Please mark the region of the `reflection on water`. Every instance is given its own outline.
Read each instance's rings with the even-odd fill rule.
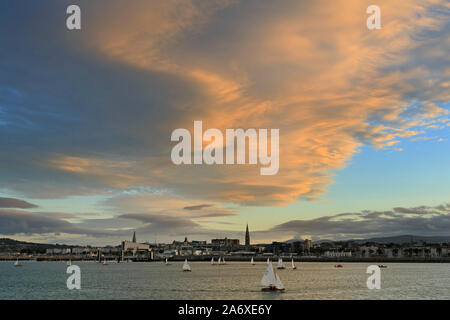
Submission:
[[[249,263],[229,262],[225,265],[213,266],[206,262],[190,262],[192,272],[188,273],[182,271],[182,262],[172,262],[169,267],[160,262],[112,264],[106,266],[91,262],[73,262],[81,268],[81,290],[67,290],[66,281],[69,276],[66,272],[67,265],[63,262],[23,262],[23,268],[13,268],[13,262],[0,262],[0,299],[222,299],[450,299],[450,264],[412,263],[385,263],[389,267],[381,270],[381,290],[368,290],[366,284],[367,277],[366,270],[369,263],[345,263],[342,269],[334,268],[334,263],[296,263],[297,269],[276,270],[286,288],[285,293],[261,293],[259,283],[266,267],[266,262],[259,262],[253,266]]]

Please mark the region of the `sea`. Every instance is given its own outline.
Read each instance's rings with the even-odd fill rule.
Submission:
[[[381,269],[381,289],[368,289],[367,284],[368,277],[367,268],[371,263],[343,263],[343,268],[334,268],[335,263],[321,262],[296,262],[297,269],[293,270],[287,262],[287,269],[276,270],[286,289],[283,293],[271,292],[261,292],[260,281],[267,267],[266,262],[256,262],[255,266],[247,262],[228,262],[224,265],[212,265],[208,262],[190,262],[192,272],[182,272],[182,262],[171,262],[169,266],[161,262],[139,262],[102,264],[94,262],[72,262],[80,268],[80,290],[67,288],[67,279],[72,275],[67,273],[67,262],[51,262],[21,261],[22,267],[14,267],[13,261],[1,261],[0,266],[0,299],[42,299],[87,300],[102,299],[201,300],[208,299],[231,300],[241,299],[274,300],[304,300],[349,299],[353,300],[394,299],[450,299],[450,263],[384,263],[388,267]]]

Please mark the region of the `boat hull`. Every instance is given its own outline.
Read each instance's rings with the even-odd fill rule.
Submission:
[[[286,289],[282,288],[284,289],[280,289],[272,287],[268,287],[266,288],[262,288],[261,291],[264,292],[282,292]]]

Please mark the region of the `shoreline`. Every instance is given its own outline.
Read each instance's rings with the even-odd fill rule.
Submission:
[[[356,263],[450,263],[450,257],[405,257],[399,258],[377,257],[369,257],[365,258],[359,257],[350,258],[312,257],[293,257],[294,262],[313,262]],[[49,262],[63,262],[71,260],[71,261],[98,262],[98,260],[93,258],[92,259],[78,256],[38,256],[34,257],[0,256],[0,261],[26,261]],[[212,256],[178,256],[169,258],[169,261],[176,262],[183,262],[186,258],[191,262],[203,262],[210,263]],[[249,262],[252,256],[225,256],[226,262]],[[127,259],[133,262],[161,262],[165,259],[153,259],[151,260],[131,257]],[[257,256],[253,256],[254,262],[266,262],[268,257]],[[117,260],[117,257],[107,256],[106,260]],[[281,256],[287,263],[293,258]],[[270,260],[278,259],[278,256],[269,257]],[[214,256],[216,264],[218,256]]]

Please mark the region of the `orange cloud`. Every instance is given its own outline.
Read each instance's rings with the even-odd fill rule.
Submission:
[[[342,0],[330,2],[314,1],[308,2],[288,1],[283,8],[274,5],[265,10],[262,2],[255,3],[257,10],[249,10],[243,2],[215,1],[209,4],[186,1],[142,2],[120,10],[114,5],[110,6],[101,19],[95,24],[87,46],[106,58],[140,70],[168,74],[193,85],[196,98],[191,101],[183,101],[173,107],[178,116],[159,125],[168,128],[192,128],[193,120],[203,120],[208,128],[280,128],[280,170],[277,176],[260,177],[258,168],[249,166],[177,167],[167,162],[164,156],[143,161],[129,171],[121,164],[96,163],[86,159],[62,158],[51,162],[59,169],[82,175],[88,174],[107,181],[117,187],[135,184],[165,187],[183,196],[219,202],[232,202],[248,205],[280,205],[300,198],[317,199],[332,181],[331,171],[344,168],[361,145],[367,143],[379,148],[398,146],[403,138],[415,136],[427,129],[426,121],[433,121],[449,112],[436,104],[448,100],[448,70],[432,70],[426,63],[416,62],[415,50],[422,52],[421,59],[442,56],[450,44],[432,38],[420,37],[425,31],[440,31],[446,22],[440,15],[430,13],[431,6],[449,6],[443,1],[378,1],[382,14],[382,30],[370,31],[365,27],[365,9],[371,2]],[[418,103],[423,106],[413,118],[403,116],[410,106]],[[168,136],[161,136],[168,141],[161,152],[167,154],[171,147]],[[239,16],[232,15],[242,6]],[[229,20],[221,19],[226,14]]]

